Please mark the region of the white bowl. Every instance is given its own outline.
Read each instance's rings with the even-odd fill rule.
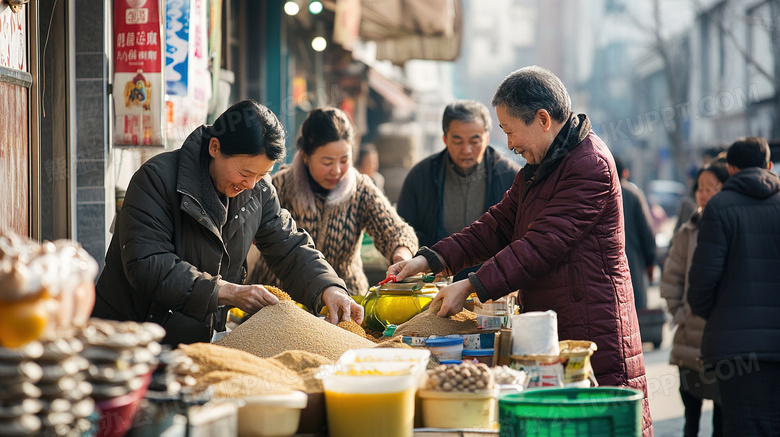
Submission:
[[[301,410],[306,407],[308,396],[300,391],[294,391],[288,394],[273,394],[241,398],[243,404],[238,411],[238,437],[286,437],[293,436],[298,428]]]

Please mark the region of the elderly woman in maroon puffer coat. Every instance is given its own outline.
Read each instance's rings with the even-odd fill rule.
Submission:
[[[477,272],[442,289],[435,299],[443,304],[438,315],[443,317],[460,312],[467,297],[474,291],[482,302],[500,298],[517,290],[523,312],[553,310],[557,312],[559,338],[594,341],[599,348],[591,360],[595,375],[601,386],[629,386],[646,392],[647,386],[640,335],[625,248],[621,189],[613,158],[603,141],[592,132],[587,115],[572,113],[569,95],[561,81],[550,71],[534,66],[520,69],[505,78],[492,99],[502,129],[507,135],[508,147],[525,158],[527,162],[502,200],[470,226],[428,248],[422,247],[413,259],[391,265],[387,273],[396,275],[398,279],[424,271],[452,273],[483,262]],[[643,402],[643,436],[653,435],[647,398]]]

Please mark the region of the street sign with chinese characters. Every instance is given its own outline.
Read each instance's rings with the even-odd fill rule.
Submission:
[[[114,80],[115,126],[114,143],[118,145],[133,146],[164,146],[163,125],[163,98],[164,92],[162,76],[163,46],[161,19],[160,0],[114,0]]]

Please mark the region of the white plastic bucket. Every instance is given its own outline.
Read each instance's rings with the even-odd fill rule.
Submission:
[[[238,437],[280,437],[293,436],[298,428],[301,410],[306,407],[308,398],[306,394],[300,391],[294,391],[288,394],[274,394],[241,398],[242,405],[238,411]]]
[[[443,338],[430,338],[425,342],[426,346],[432,355],[436,356],[439,361],[452,360],[461,360],[464,340],[462,337],[445,337]]]

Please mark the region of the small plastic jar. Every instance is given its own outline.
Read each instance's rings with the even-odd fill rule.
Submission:
[[[439,361],[450,360],[461,360],[464,340],[463,338],[452,338],[445,337],[443,338],[430,338],[425,341],[425,345],[430,351],[432,355],[436,356]]]
[[[492,367],[493,361],[494,349],[474,349],[470,350],[464,349],[462,352],[462,361],[470,361],[475,359],[480,362]]]

